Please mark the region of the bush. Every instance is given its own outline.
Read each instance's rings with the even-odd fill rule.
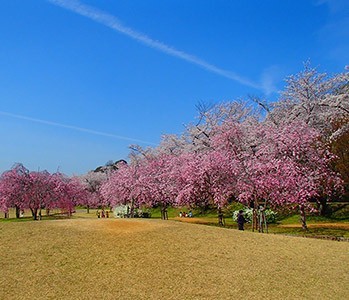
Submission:
[[[276,221],[277,216],[277,212],[274,211],[270,209],[267,209],[264,211],[267,223],[275,223]],[[253,210],[252,208],[245,208],[243,209],[242,209],[244,213],[244,216],[247,222],[250,223],[252,222]],[[237,211],[234,211],[232,217],[235,222],[237,221],[237,217],[239,212],[239,210],[235,210]]]
[[[129,218],[130,216],[130,207],[127,205],[120,205],[116,207],[115,206],[113,210],[114,212],[114,216],[117,218]],[[151,212],[148,210],[144,210],[137,208],[135,208],[134,211],[134,218],[150,218],[151,216]]]

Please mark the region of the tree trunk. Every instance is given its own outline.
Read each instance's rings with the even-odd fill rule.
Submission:
[[[168,220],[168,215],[167,208],[166,206],[162,206],[161,209],[161,216],[162,220]]]
[[[218,225],[221,226],[225,226],[224,216],[222,210],[220,206],[217,211],[218,217]]]
[[[306,218],[305,209],[304,205],[300,205],[300,214],[302,226],[303,231],[304,230],[308,230],[306,222]]]
[[[258,218],[257,213],[258,203],[256,199],[255,199],[251,202],[250,203],[250,208],[252,208],[252,230],[254,233],[254,230],[258,230],[259,226],[258,225]]]
[[[36,207],[35,209],[31,208],[30,209],[32,213],[33,220],[37,220],[37,213],[38,209]]]
[[[258,228],[258,222],[257,211],[255,207],[254,207],[252,211],[252,231],[256,230],[257,232]]]
[[[7,219],[9,218],[9,212],[4,212],[4,218]]]
[[[46,216],[49,216],[50,214],[50,209],[48,208],[46,208]]]
[[[91,213],[90,212],[90,208],[88,204],[87,206],[87,214]]]
[[[330,211],[327,199],[326,197],[322,197],[317,200],[318,207],[320,217],[321,216],[326,216],[330,215]]]
[[[265,233],[264,232],[264,228],[266,231],[267,234],[268,232],[268,227],[266,218],[265,213],[265,208],[263,207],[261,207],[259,211],[259,232]]]
[[[132,199],[131,202],[130,214],[130,218],[134,218],[134,199]]]
[[[16,204],[15,206],[15,214],[17,219],[20,218],[20,209]]]
[[[130,213],[130,209],[128,205],[126,205],[126,217],[129,218]]]

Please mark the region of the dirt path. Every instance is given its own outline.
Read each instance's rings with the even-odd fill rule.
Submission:
[[[331,228],[336,229],[334,228],[340,229],[349,230],[349,223],[319,223],[313,224],[309,223],[311,224],[307,224],[308,228]],[[287,224],[283,225],[278,225],[278,227],[287,228],[301,228],[301,224]]]

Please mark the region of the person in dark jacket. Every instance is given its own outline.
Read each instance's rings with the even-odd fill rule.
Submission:
[[[246,223],[246,221],[243,215],[243,210],[240,210],[237,217],[238,229],[240,230],[244,230],[244,223]]]

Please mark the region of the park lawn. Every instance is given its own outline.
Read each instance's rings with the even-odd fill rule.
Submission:
[[[296,223],[292,222],[288,222],[288,218],[276,224],[268,224],[268,232],[271,234],[277,234],[290,235],[304,237],[324,238],[342,240],[349,240],[349,222],[343,221],[338,222],[334,221],[329,222],[329,219],[317,220],[310,220],[308,223],[308,230],[304,231],[299,221]],[[217,217],[210,217],[204,216],[206,217],[183,218],[175,217],[170,219],[182,222],[189,223],[194,223],[198,224],[218,226],[218,222]],[[230,218],[225,218],[225,224],[226,228],[230,228],[237,229],[237,224]],[[251,224],[245,224],[245,231],[251,231]]]
[[[268,235],[179,222],[148,219],[78,219],[18,222],[0,222],[0,263],[1,267],[0,286],[0,299],[193,299],[251,299],[349,299],[349,293],[349,254],[349,243],[275,235]]]
[[[269,224],[268,227],[269,233],[321,238],[343,239],[348,240],[349,238],[349,222],[348,213],[347,211],[344,218],[332,218],[313,216],[309,216],[307,222],[309,230],[307,231],[302,230],[299,215],[292,215],[286,218],[284,218],[276,224]],[[192,223],[215,226],[218,226],[218,221],[216,211],[212,210],[205,213],[200,213],[196,210],[194,210],[194,218],[180,218],[178,215],[180,211],[188,211],[188,209],[170,207],[168,210],[169,219],[188,223]],[[73,219],[97,219],[96,213],[97,209],[90,209],[90,213],[87,214],[86,208],[76,208],[74,213],[72,216]],[[25,210],[24,218],[16,219],[14,209],[10,209],[10,219],[5,220],[0,213],[0,221],[7,222],[22,222],[32,220],[30,210]],[[50,216],[46,216],[46,213],[43,209],[43,220],[63,219],[69,217],[65,214],[61,215],[61,211],[58,209],[54,209],[50,211]],[[231,217],[225,217],[225,227],[230,228],[237,229],[237,224],[233,221]],[[152,218],[159,219],[160,217],[160,210],[156,208],[157,209],[152,209]],[[245,228],[247,231],[251,230],[251,224],[246,223]],[[109,214],[110,218],[115,218],[112,212]]]

